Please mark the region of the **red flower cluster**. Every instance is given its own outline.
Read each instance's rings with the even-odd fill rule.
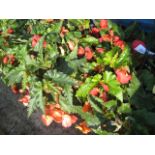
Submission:
[[[93,96],[97,96],[103,100],[105,102],[109,101],[108,100],[108,94],[106,93],[108,93],[110,89],[109,89],[108,85],[104,84],[105,83],[100,82],[100,84],[103,88],[105,90],[101,91],[98,87],[94,87],[89,93],[90,94]]]
[[[12,64],[13,65],[15,61],[15,56],[12,54],[8,54],[10,55],[6,55],[3,59],[3,64]]]
[[[49,126],[54,120],[57,123],[62,123],[62,125],[64,128],[68,128],[69,127],[73,125],[71,124],[77,123],[75,122],[79,119],[74,115],[70,115],[66,113],[62,110],[61,109],[59,104],[49,104],[51,105],[46,105],[45,112],[46,113],[41,116],[41,119],[44,125]]]
[[[92,60],[93,56],[94,56],[93,52],[90,47],[86,47],[84,48],[80,46],[78,50],[77,56],[78,55],[80,57],[81,57],[85,56],[88,61]]]
[[[28,106],[30,99],[30,95],[26,95],[24,96],[17,101],[21,102],[24,106]]]
[[[97,53],[103,53],[104,52],[104,48],[96,48]]]
[[[118,81],[122,84],[128,84],[129,82],[132,78],[132,76],[128,74],[128,71],[124,68],[119,68],[121,69],[117,69],[115,72],[117,77],[116,77]]]
[[[12,90],[15,94],[15,92],[18,93],[22,94],[23,95],[18,101],[22,103],[24,106],[28,106],[28,105],[30,101],[30,89],[28,85],[25,90],[21,89],[18,89],[17,86],[13,86],[15,87],[12,87]]]
[[[101,29],[105,29],[108,28],[108,20],[103,19],[101,20],[100,21],[100,25]]]
[[[38,35],[34,35],[32,38],[32,47],[34,48],[41,38],[43,36]],[[47,44],[47,42],[45,40],[43,43],[43,47],[46,48]]]
[[[100,42],[106,41],[104,42],[110,42],[114,44],[114,45],[120,47],[123,51],[125,47],[125,42],[124,41],[120,39],[120,37],[114,35],[114,33],[111,29],[109,32],[109,34],[105,34],[100,38],[99,39]]]
[[[115,46],[117,46],[121,48],[123,51],[125,47],[125,44],[123,40],[122,40],[117,36],[114,37],[114,42],[113,42]]]

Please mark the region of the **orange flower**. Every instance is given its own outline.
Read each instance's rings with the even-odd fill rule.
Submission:
[[[90,132],[91,132],[91,130],[87,125],[85,121],[76,126],[76,128],[80,130],[82,133],[87,134]]]
[[[55,122],[60,123],[62,122],[63,112],[63,111],[59,109],[55,109],[51,111],[50,116],[52,116]]]
[[[44,113],[41,117],[41,119],[43,123],[45,126],[49,126],[53,121],[53,118],[51,116],[47,115],[44,115]]]
[[[106,42],[111,42],[112,41],[112,37],[108,34],[106,34],[102,36],[102,40]]]
[[[11,28],[10,27],[7,31],[8,34],[10,34],[14,33],[14,30]]]
[[[83,112],[91,112],[92,110],[92,108],[89,102],[85,102],[85,103],[82,108]]]
[[[19,92],[19,90],[17,86],[16,85],[12,85],[14,86],[11,86],[11,89],[14,94],[20,93]]]

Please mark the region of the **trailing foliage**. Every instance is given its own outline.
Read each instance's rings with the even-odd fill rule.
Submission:
[[[154,94],[155,92],[155,81],[154,74],[150,68],[141,69],[137,71],[138,63],[134,61],[131,53],[130,44],[126,43],[123,39],[130,38],[130,34],[136,25],[135,24],[124,31],[116,24],[109,20],[94,20],[93,27],[90,20],[79,19],[57,20],[47,19],[49,20],[35,20],[0,20],[0,71],[2,80],[10,87],[14,93],[19,93],[20,97],[19,102],[26,106],[28,111],[28,116],[39,109],[42,113],[42,121],[47,127],[51,124],[53,120],[57,123],[62,123],[63,128],[69,127],[79,120],[75,127],[87,135],[90,132],[103,135],[112,134],[143,134],[154,133],[155,129],[154,126],[155,104]],[[153,66],[154,62],[150,59],[149,63]],[[148,130],[147,126],[151,127]]]

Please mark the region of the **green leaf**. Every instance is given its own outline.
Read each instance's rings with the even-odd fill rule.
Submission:
[[[141,73],[140,77],[139,77],[143,84],[146,88],[147,91],[152,91],[153,87],[153,86],[155,83],[155,78],[153,74],[147,70],[143,70]]]
[[[64,94],[68,103],[68,104],[72,105],[73,103],[73,91],[72,86],[68,85],[67,84],[64,88]]]
[[[38,52],[38,59],[41,63],[45,63],[43,61],[43,44],[45,36],[43,36],[43,38],[42,36],[40,40],[39,40],[34,48],[34,51]]]
[[[101,113],[103,112],[101,108],[97,105],[97,102],[96,104],[91,96],[88,96],[87,100],[88,98],[88,101],[93,109],[98,112]]]
[[[126,114],[131,113],[131,108],[129,103],[122,103],[120,107],[119,107],[117,111],[118,111],[118,113],[122,114]]]
[[[98,117],[90,113],[84,113],[81,106],[77,106],[68,104],[68,103],[64,97],[60,96],[60,100],[59,100],[61,107],[64,111],[69,112],[67,113],[77,114],[81,116],[81,118],[85,120],[89,126],[96,126],[100,124],[101,123]]]
[[[78,48],[78,44],[77,44],[74,49],[66,58],[67,61],[74,60],[72,59],[77,59],[77,54]]]
[[[30,116],[37,108],[41,109],[42,112],[44,112],[44,107],[45,101],[44,103],[43,93],[42,88],[43,90],[42,85],[42,83],[40,82],[35,82],[32,86],[32,88],[30,90],[31,94],[30,95],[31,99],[30,97],[30,103],[28,105],[28,117],[30,117]]]
[[[62,73],[64,72],[59,72],[55,70],[51,70],[47,71],[44,75],[44,78],[46,78],[53,81],[54,82],[60,85],[61,86],[69,85],[73,85],[77,82],[72,78],[68,76],[69,75]]]
[[[130,83],[128,88],[127,89],[128,94],[130,97],[131,98],[137,91],[140,87],[141,83],[135,74],[134,72],[132,75],[132,79]]]
[[[88,35],[86,38],[83,38],[79,41],[82,43],[86,43],[90,45],[95,45],[99,44],[99,40],[94,37]]]
[[[127,45],[121,54],[120,54],[118,59],[116,60],[114,64],[115,68],[117,68],[121,66],[126,66],[130,64],[131,62],[130,50],[128,46]]]
[[[108,85],[110,89],[109,92],[110,94],[116,97],[116,98],[122,102],[123,102],[123,93],[119,83],[116,79],[116,76],[112,73],[113,72],[105,71],[103,75],[104,82]]]
[[[137,120],[139,124],[148,125],[154,128],[155,124],[155,120],[154,122],[155,118],[155,113],[153,112],[148,111],[145,109],[140,109],[142,110],[133,111],[133,115],[135,119],[136,117],[136,121]]]
[[[117,32],[117,35],[121,37],[123,40],[124,36],[124,33],[120,26],[119,26],[115,23],[110,20],[108,20],[108,25],[110,29],[112,29],[116,34]]]
[[[16,83],[20,83],[21,79],[22,81],[23,75],[25,72],[25,68],[22,66],[18,66],[20,67],[15,67],[17,68],[13,69],[5,75],[5,79],[9,82],[8,83],[9,86],[15,84]]]
[[[117,135],[111,132],[109,132],[105,130],[102,130],[100,127],[96,129],[92,129],[94,133],[95,133],[99,135]]]
[[[115,100],[111,100],[107,102],[103,105],[109,110],[112,108],[117,106],[117,101]]]
[[[91,90],[98,84],[101,78],[101,75],[98,74],[92,78],[87,78],[84,84],[82,84],[79,88],[76,93],[76,96],[84,99],[86,98],[90,91]]]

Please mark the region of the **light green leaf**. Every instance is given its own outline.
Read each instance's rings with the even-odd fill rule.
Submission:
[[[119,107],[117,111],[118,111],[118,113],[122,114],[126,114],[131,113],[131,108],[129,103],[122,103],[120,107]]]
[[[123,93],[122,88],[121,88],[119,83],[116,79],[116,77],[112,72],[106,71],[105,71],[103,75],[104,82],[108,85],[110,89],[109,92],[110,94],[114,96],[119,100],[122,102],[123,102]]]

